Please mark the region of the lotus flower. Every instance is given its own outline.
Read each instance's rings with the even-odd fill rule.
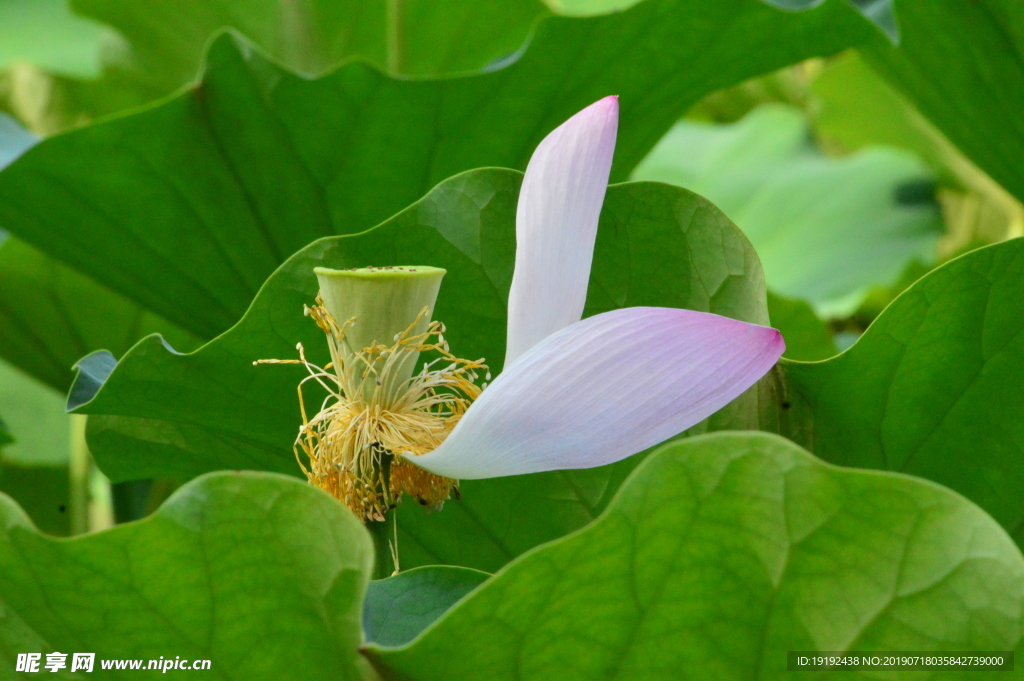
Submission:
[[[777,361],[786,347],[779,331],[712,314],[680,309],[637,307],[610,311],[582,320],[599,216],[608,183],[618,124],[618,99],[612,95],[574,115],[540,142],[528,165],[517,205],[515,270],[510,291],[505,369],[469,408],[440,446],[427,454],[407,457],[410,462],[432,473],[454,479],[488,478],[553,470],[597,467],[626,458],[688,429],[719,410],[759,380]]]
[[[322,297],[310,313],[326,333],[331,348],[333,372],[302,362],[330,394],[319,414],[304,422],[297,443],[310,460],[309,480],[334,495],[367,520],[382,521],[403,493],[438,508],[460,480],[600,466],[628,457],[686,430],[729,403],[763,376],[780,357],[785,347],[779,331],[707,313],[678,309],[640,307],[617,310],[582,319],[599,217],[608,182],[617,131],[618,99],[610,96],[577,113],[543,140],[528,164],[518,202],[516,222],[516,261],[509,302],[507,349],[504,371],[482,392],[476,381],[484,365],[450,355],[440,323],[428,321],[445,270],[431,267],[384,267],[342,271],[317,268]],[[441,366],[413,370],[423,351],[441,352]]]

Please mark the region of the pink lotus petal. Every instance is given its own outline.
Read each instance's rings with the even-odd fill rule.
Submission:
[[[489,386],[463,417],[446,441],[436,451],[408,459],[432,473],[459,479],[489,478],[559,469],[589,468],[618,461],[678,434],[719,410],[762,377],[782,355],[785,345],[779,331],[707,313],[665,308],[627,308],[594,316],[555,333],[528,350]]]
[[[535,344],[552,333],[580,320],[584,307],[599,216],[605,195],[615,145],[618,117],[618,99],[613,96],[598,101],[575,115],[549,134],[536,149],[527,167],[517,207],[516,260],[509,301],[506,366]]]

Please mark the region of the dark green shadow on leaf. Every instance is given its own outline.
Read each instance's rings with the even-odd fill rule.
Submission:
[[[14,442],[14,438],[10,433],[7,427],[5,422],[0,417],[0,447]]]
[[[488,573],[466,568],[450,566],[431,566],[412,569],[386,579],[370,581],[363,607],[363,627],[367,642],[387,647],[397,647],[410,642],[462,598],[490,577]]]
[[[75,379],[68,394],[67,408],[70,412],[93,399],[117,364],[117,359],[109,352],[105,350],[98,350],[87,355],[77,362],[74,367],[77,371]]]
[[[41,531],[54,536],[65,536],[71,533],[70,492],[70,478],[68,466],[49,465],[33,466],[6,461],[0,455],[0,492],[8,495],[31,517],[32,521]]]

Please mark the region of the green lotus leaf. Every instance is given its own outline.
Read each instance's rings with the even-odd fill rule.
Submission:
[[[0,230],[0,344],[0,357],[34,377],[63,392],[68,390],[74,376],[72,367],[81,356],[101,348],[120,356],[140,338],[151,333],[161,333],[178,347],[192,349],[197,344],[194,338],[129,300]],[[6,114],[0,113],[0,170],[37,143],[37,139]]]
[[[218,469],[259,469],[301,474],[291,449],[300,421],[295,387],[306,371],[300,366],[253,365],[254,360],[296,358],[296,343],[302,342],[312,360],[323,366],[328,360],[323,333],[301,312],[317,295],[314,266],[341,268],[416,262],[447,268],[434,316],[446,324],[445,338],[459,357],[486,358],[497,375],[504,353],[507,295],[515,259],[514,214],[521,174],[510,169],[473,170],[445,181],[417,203],[376,228],[360,235],[324,238],[295,254],[269,279],[239,324],[192,355],[172,353],[156,335],[143,340],[122,359],[93,399],[77,409],[90,415],[88,431],[89,446],[101,468],[114,482],[147,477],[187,477]],[[768,323],[763,278],[752,248],[736,227],[708,202],[683,189],[652,183],[631,183],[609,187],[600,223],[585,315],[638,304],[710,311],[754,323]],[[412,503],[398,509],[401,565],[452,564],[492,571],[525,550],[576,529],[596,516],[639,456],[606,468],[464,482],[460,501],[450,501],[441,513],[429,515]],[[694,430],[761,427],[762,414],[776,411],[765,387],[756,387]],[[319,404],[324,396],[310,391],[306,404]]]
[[[514,52],[527,39],[531,26],[546,10],[538,0],[509,0],[499,3],[481,3],[470,0],[446,0],[423,3],[389,3],[376,0],[308,0],[284,4],[253,0],[209,0],[199,3],[125,3],[114,0],[72,0],[75,12],[118,30],[118,49],[107,50],[102,80],[73,85],[73,90],[92,115],[126,109],[167,95],[195,80],[210,36],[227,26],[239,31],[291,69],[309,75],[322,75],[347,59],[358,58],[395,73],[418,75],[474,71]]]
[[[1024,650],[1024,557],[999,525],[967,499],[932,483],[897,474],[844,469],[827,465],[788,441],[765,433],[718,433],[663,446],[636,470],[600,519],[575,535],[541,547],[508,565],[405,648],[368,647],[368,655],[384,678],[407,681],[549,679],[670,680],[684,674],[723,679],[788,679],[787,650],[872,651]],[[820,679],[849,678],[850,671],[810,674]],[[947,671],[941,678],[970,679],[972,671]]]
[[[0,225],[30,244],[206,340],[237,322],[266,278],[291,254],[318,238],[367,230],[412,203],[443,179],[472,168],[492,166],[523,168],[542,137],[581,108],[609,94],[620,94],[622,113],[614,176],[622,179],[691,104],[707,93],[815,55],[836,52],[874,30],[843,3],[830,2],[811,12],[785,13],[754,0],[725,3],[708,0],[649,0],[619,14],[583,19],[551,17],[541,23],[527,49],[514,62],[491,72],[449,79],[392,79],[363,63],[351,62],[317,81],[304,78],[271,63],[250,46],[224,34],[211,45],[202,83],[159,105],[44,140],[0,174]],[[710,42],[679,38],[697,33],[715,36]]]
[[[933,480],[959,491],[990,513],[1019,543],[1024,541],[1024,319],[1020,312],[1024,307],[1024,239],[1016,239],[968,253],[931,272],[897,298],[854,345],[843,354],[822,363],[782,363],[787,393],[782,406],[789,422],[783,431],[824,459],[838,464],[903,472]]]
[[[0,652],[96,652],[95,677],[116,678],[125,672],[101,670],[102,659],[157,659],[164,656],[210,660],[214,675],[259,679],[364,679],[366,662],[359,657],[361,607],[373,557],[370,538],[354,516],[320,490],[290,478],[266,473],[221,473],[195,480],[178,491],[154,516],[133,524],[67,541],[41,536],[14,503],[0,495],[0,620],[15,624],[24,639],[17,648],[3,638],[17,632],[0,626]]]

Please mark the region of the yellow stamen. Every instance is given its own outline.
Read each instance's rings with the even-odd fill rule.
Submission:
[[[426,307],[390,347],[378,343],[354,352],[345,342],[347,329],[355,318],[339,325],[318,296],[317,304],[305,311],[327,335],[332,361],[324,369],[307,361],[302,345],[298,344],[299,360],[261,360],[256,363],[296,363],[304,365],[310,374],[299,383],[298,393],[303,423],[295,443],[296,458],[310,482],[332,494],[366,521],[383,521],[388,510],[399,502],[403,492],[428,508],[439,509],[459,482],[429,473],[407,461],[402,454],[420,455],[435,450],[445,439],[482,389],[477,384],[478,372],[487,370],[482,361],[463,360],[453,356],[443,338],[444,326],[439,322],[431,322],[423,334],[414,331],[429,311]],[[301,387],[311,379],[319,383],[328,393],[318,413],[308,419]],[[422,352],[438,355],[410,378],[402,379],[403,369]],[[308,469],[299,454],[300,448],[309,461]]]

